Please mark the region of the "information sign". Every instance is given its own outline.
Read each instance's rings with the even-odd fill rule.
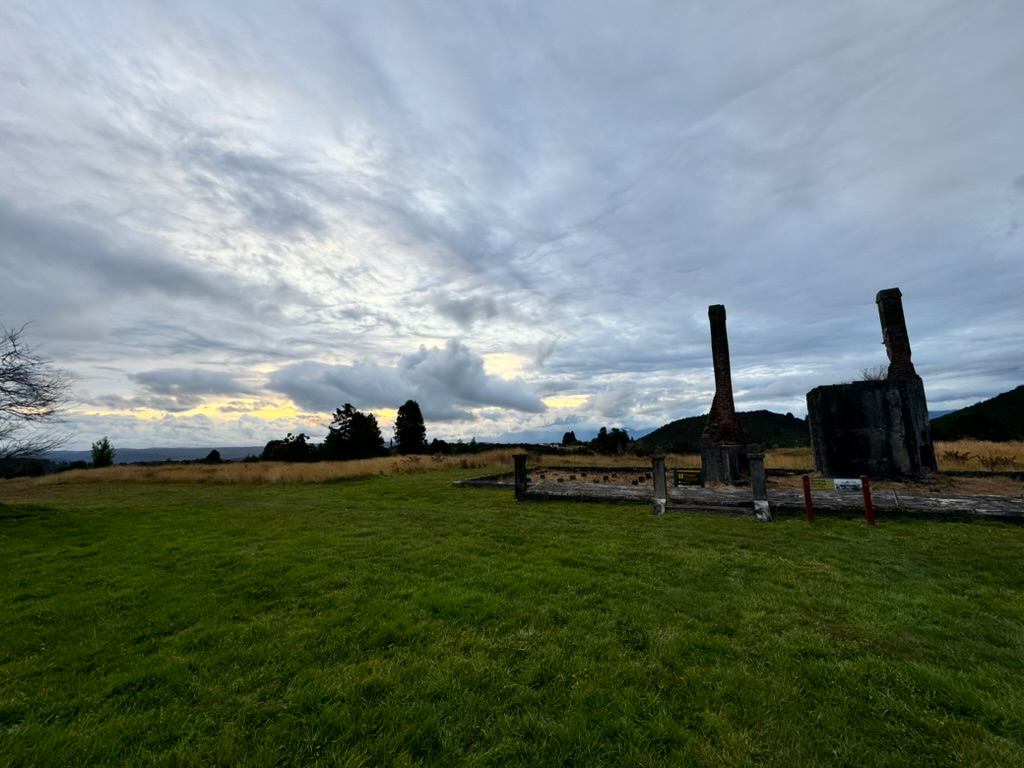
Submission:
[[[810,487],[812,491],[832,491],[850,493],[857,492],[861,492],[862,488],[861,480],[857,478],[810,478]]]

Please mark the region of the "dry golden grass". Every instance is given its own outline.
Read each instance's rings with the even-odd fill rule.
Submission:
[[[1003,471],[1024,469],[1024,442],[1005,442],[1001,443],[972,440],[935,443],[935,449],[939,472],[974,470]],[[813,467],[813,460],[810,447],[770,449],[766,454],[765,462],[768,469],[809,469]]]
[[[153,466],[134,466],[122,465],[100,469],[74,470],[29,480],[42,485],[90,482],[143,482],[185,484],[244,484],[321,483],[340,479],[422,472],[445,468],[490,468],[501,469],[512,468],[514,450],[496,450],[477,454],[458,456],[400,456],[341,462],[292,463],[276,462],[230,463],[216,465],[194,464],[168,464]]]
[[[766,450],[765,465],[766,469],[780,469],[805,470],[813,468],[814,464],[810,446],[806,447],[779,448]]]
[[[536,463],[546,466],[575,467],[649,467],[651,463],[650,457],[643,457],[631,454],[613,455],[596,455],[591,453],[577,452],[568,452],[556,454],[531,455],[529,462],[531,466]],[[666,467],[700,465],[700,454],[667,454],[666,459]]]
[[[926,483],[909,483],[885,481],[872,481],[872,488],[876,490],[893,490],[899,493],[933,493],[1006,496],[1017,497],[1024,495],[1024,482],[999,475],[984,477],[952,477],[942,474],[946,472],[973,470],[1005,470],[1024,469],[1024,442],[1000,443],[970,440],[952,442],[938,442],[935,446],[939,474]],[[814,466],[810,447],[796,448],[774,449],[767,452],[765,461],[767,469],[809,469]],[[770,487],[796,489],[801,487],[800,476],[770,478]]]
[[[58,485],[87,482],[99,483],[148,482],[176,484],[240,484],[320,483],[349,478],[424,472],[439,469],[477,469],[495,471],[511,471],[518,447],[460,456],[422,456],[388,457],[357,461],[301,464],[274,462],[206,464],[170,464],[151,466],[118,466],[102,469],[74,470],[39,478],[2,481],[45,485]],[[1024,442],[998,443],[962,440],[935,444],[940,473],[933,481],[925,484],[892,483],[878,482],[873,487],[906,491],[982,494],[1024,496],[1024,483],[1002,476],[967,478],[943,476],[943,472],[962,470],[1024,469]],[[569,452],[556,455],[531,455],[529,465],[580,467],[592,466],[621,467],[648,466],[651,459],[632,455],[606,456]],[[809,470],[813,465],[810,447],[767,450],[765,462],[768,469]],[[668,467],[700,466],[700,454],[669,454],[665,459]],[[771,484],[778,488],[799,487],[800,477],[772,478]]]
[[[1017,441],[1001,443],[975,440],[958,440],[960,441],[937,442],[935,448],[939,471],[970,470],[1024,470],[1024,442]]]

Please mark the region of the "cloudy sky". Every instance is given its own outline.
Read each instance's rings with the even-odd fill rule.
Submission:
[[[411,397],[421,403],[430,439],[589,436],[602,424],[641,434],[670,420],[707,412],[713,392],[707,308],[726,305],[737,407],[803,414],[809,388],[858,378],[861,369],[886,362],[874,299],[880,288],[901,288],[914,356],[933,410],[961,407],[1024,384],[1024,4],[1017,0],[638,2],[469,0],[373,2],[60,2],[3,0],[0,14],[0,324],[26,328],[25,338],[75,377],[69,448],[84,448],[104,434],[117,446],[257,445],[296,429],[321,438],[332,411],[347,402],[377,415],[388,438],[396,408]]]

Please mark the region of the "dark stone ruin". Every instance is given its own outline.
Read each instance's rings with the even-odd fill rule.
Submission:
[[[716,482],[738,483],[749,474],[746,450],[746,438],[736,414],[731,379],[731,370],[726,323],[726,313],[724,305],[711,305],[709,309],[713,361],[716,388],[707,423],[700,437],[702,467],[706,481]]]
[[[815,468],[825,476],[885,478],[897,479],[918,478],[937,470],[923,382],[913,366],[900,289],[894,288],[880,291],[876,298],[889,365],[886,379],[818,387],[807,394],[808,417]]]

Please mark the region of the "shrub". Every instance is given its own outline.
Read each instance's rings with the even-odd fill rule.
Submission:
[[[966,464],[973,458],[973,454],[967,451],[947,450],[942,453],[943,460],[951,463]]]
[[[108,467],[113,465],[116,452],[106,435],[101,440],[94,442],[91,447],[92,461],[93,467],[98,468]]]

